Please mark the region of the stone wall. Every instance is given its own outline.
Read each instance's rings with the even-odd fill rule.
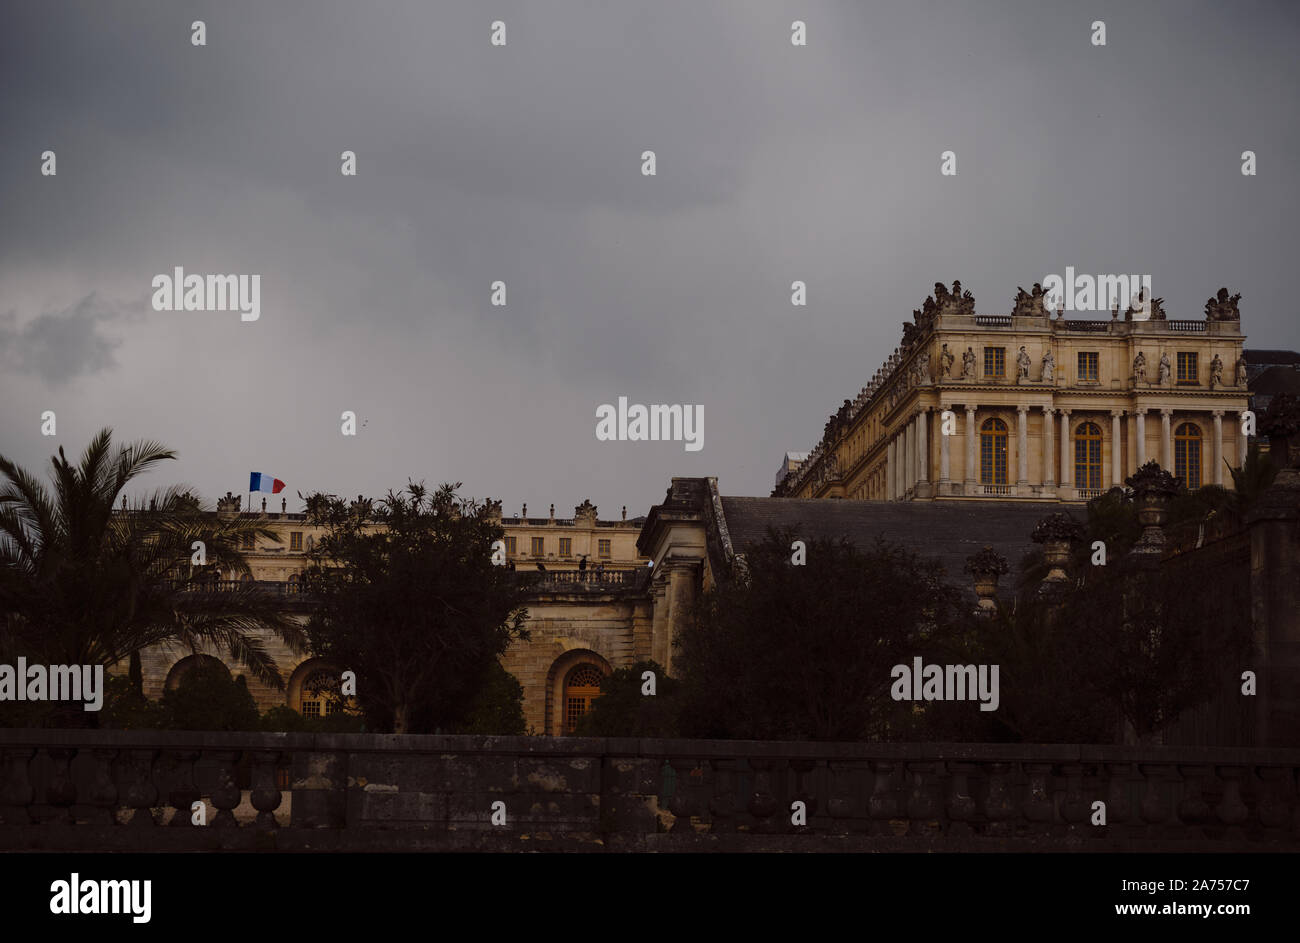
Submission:
[[[977,744],[855,744],[617,739],[0,730],[0,850],[572,850],[595,851],[683,850],[1291,851],[1300,849],[1300,750]],[[189,809],[203,799],[218,811],[203,827],[191,825]],[[249,789],[256,820],[242,825],[233,812],[244,799]],[[274,814],[288,796],[292,810],[287,825]]]

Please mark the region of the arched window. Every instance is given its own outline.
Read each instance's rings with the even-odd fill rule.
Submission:
[[[299,582],[299,575],[295,573],[290,575],[288,579],[288,585],[287,590],[289,594],[297,593],[300,587]]]
[[[981,485],[1007,485],[1007,425],[999,419],[990,418],[983,423],[980,436],[981,446],[980,463]]]
[[[1175,476],[1181,479],[1188,489],[1196,489],[1201,487],[1201,443],[1202,439],[1199,427],[1191,423],[1183,423],[1177,427],[1174,444]]]
[[[175,690],[186,675],[197,669],[207,670],[219,673],[224,672],[226,678],[230,678],[230,671],[220,659],[206,654],[196,654],[182,658],[171,668],[164,682],[165,690],[171,691]]]
[[[338,708],[338,695],[339,679],[336,672],[324,668],[311,671],[303,680],[300,691],[299,712],[307,717],[319,717],[334,713]]]
[[[1077,427],[1074,439],[1075,445],[1075,487],[1081,489],[1100,490],[1102,486],[1101,481],[1102,457],[1102,439],[1100,427],[1093,422],[1084,422]]]
[[[600,686],[605,676],[598,667],[589,663],[583,663],[574,667],[565,678],[563,701],[564,707],[564,730],[571,733],[576,727],[578,718],[588,711],[594,699],[600,696]]]

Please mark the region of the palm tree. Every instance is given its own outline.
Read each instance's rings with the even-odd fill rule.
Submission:
[[[1278,468],[1271,459],[1270,455],[1261,452],[1256,442],[1251,442],[1244,461],[1240,467],[1229,467],[1234,487],[1232,503],[1236,510],[1243,511],[1248,510],[1271,485],[1278,474]]]
[[[203,510],[197,499],[177,486],[159,490],[133,508],[114,508],[127,484],[160,462],[176,458],[174,452],[151,440],[112,449],[110,428],[96,434],[75,466],[67,460],[61,447],[52,461],[52,490],[48,490],[35,476],[2,456],[0,461],[0,615],[0,656],[24,655],[36,663],[111,666],[129,658],[138,686],[139,652],[153,645],[222,649],[264,683],[282,689],[283,680],[261,637],[268,631],[297,652],[306,644],[300,627],[278,611],[275,601],[250,583],[224,587],[215,576],[222,569],[242,576],[251,572],[239,549],[241,540],[256,535],[279,539],[252,519],[222,519]],[[198,541],[202,542],[207,561],[198,560]]]

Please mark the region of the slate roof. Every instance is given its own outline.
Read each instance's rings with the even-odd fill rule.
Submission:
[[[1300,352],[1287,350],[1267,349],[1244,349],[1243,353],[1249,365],[1260,365],[1264,364],[1277,365],[1293,364],[1300,363]]]
[[[950,582],[965,587],[971,580],[963,571],[966,558],[988,544],[1008,560],[1014,573],[1024,554],[1037,548],[1030,538],[1036,522],[1054,512],[1066,510],[1082,522],[1086,515],[1081,507],[1066,508],[1051,502],[966,501],[896,502],[721,496],[723,512],[734,550],[742,554],[746,545],[763,541],[769,526],[779,530],[789,526],[798,535],[813,538],[848,538],[860,548],[870,548],[878,535],[921,556],[937,558],[943,564]]]
[[[1257,394],[1275,394],[1284,392],[1293,394],[1300,393],[1300,371],[1286,366],[1272,366],[1262,371],[1249,385],[1250,392]]]

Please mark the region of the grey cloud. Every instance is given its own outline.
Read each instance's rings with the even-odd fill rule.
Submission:
[[[116,365],[112,351],[122,343],[101,333],[102,324],[117,317],[117,307],[93,293],[65,310],[42,313],[19,327],[15,311],[0,317],[0,361],[9,369],[38,376],[53,386],[62,385],[77,377],[96,373]]]

